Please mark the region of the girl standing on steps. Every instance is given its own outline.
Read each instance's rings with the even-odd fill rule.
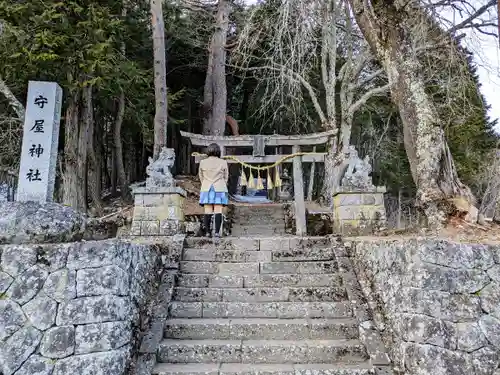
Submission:
[[[228,190],[227,186],[228,176],[228,165],[227,161],[221,158],[221,151],[218,145],[214,143],[208,146],[207,153],[208,157],[200,162],[199,167],[199,177],[201,182],[200,197],[199,203],[204,207],[204,235],[208,237],[211,235],[211,219],[214,214],[215,217],[215,236],[219,237],[221,233],[222,217],[223,207],[228,205]]]

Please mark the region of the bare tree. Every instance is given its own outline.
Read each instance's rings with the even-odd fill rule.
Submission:
[[[264,87],[264,96],[261,101],[260,114],[265,113],[271,106],[276,116],[279,108],[286,108],[297,120],[303,118],[304,91],[312,103],[317,117],[309,120],[313,123],[319,123],[322,129],[336,131],[337,135],[331,139],[325,163],[324,198],[329,205],[334,191],[339,186],[342,173],[346,166],[345,152],[349,146],[354,114],[364,106],[370,98],[376,95],[385,95],[388,90],[388,85],[377,86],[375,78],[384,78],[383,70],[370,71],[369,63],[373,60],[368,49],[364,47],[362,35],[353,25],[351,14],[343,1],[335,0],[316,0],[312,1],[286,0],[276,10],[274,17],[263,19],[257,16],[259,10],[255,9],[243,31],[237,46],[233,52],[235,65],[244,71],[253,72],[260,85]],[[314,73],[320,67],[323,92],[314,85]],[[340,84],[341,89],[340,96],[341,113],[337,114],[336,95],[336,87]],[[262,38],[266,38],[268,49],[259,52]],[[342,57],[344,61],[341,67],[337,66],[339,51],[343,52]],[[320,94],[325,96],[325,104],[321,103]],[[319,61],[316,57],[317,49],[321,51]]]

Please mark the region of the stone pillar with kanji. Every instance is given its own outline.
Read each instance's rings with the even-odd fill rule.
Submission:
[[[62,98],[62,89],[56,82],[29,81],[21,153],[21,159],[18,180],[17,196],[16,200],[24,202],[31,201],[42,203],[49,202],[53,200],[55,182]]]

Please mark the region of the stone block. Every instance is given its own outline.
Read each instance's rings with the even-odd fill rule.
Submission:
[[[240,302],[207,302],[203,304],[203,318],[278,318],[277,302],[260,302],[256,303]]]
[[[137,219],[134,217],[133,221],[131,225],[130,231],[130,235],[135,236],[140,236],[141,234],[141,221]]]
[[[226,302],[274,302],[287,301],[289,297],[289,292],[288,288],[244,288],[240,289],[224,289],[223,292],[222,300]]]
[[[260,250],[269,251],[286,251],[290,249],[290,240],[287,238],[282,238],[278,237],[276,238],[271,238],[261,239],[260,242]]]
[[[199,340],[165,340],[161,342],[158,351],[158,362],[186,363],[205,363],[228,362],[232,363],[237,362],[241,362],[241,340]]]
[[[297,261],[328,261],[335,260],[336,256],[332,248],[327,248],[316,247],[312,248],[299,248],[287,250],[277,251],[272,252],[272,261],[276,262]]]
[[[99,241],[92,241],[84,242],[71,248],[69,252],[67,265],[68,269],[76,269],[93,268],[107,266],[116,265],[126,270],[129,266],[131,261],[131,251],[129,242],[113,239],[113,240]]]
[[[156,351],[160,342],[163,337],[164,320],[162,318],[158,319],[153,319],[146,333],[142,339],[141,345],[139,351],[141,353],[156,353]]]
[[[21,368],[16,372],[16,375],[51,375],[54,367],[54,361],[50,359],[37,355],[31,355],[23,364]]]
[[[251,275],[259,273],[259,263],[219,263],[218,266],[218,273],[221,275]]]
[[[212,288],[243,288],[243,276],[233,275],[220,275],[216,276],[210,276],[208,280],[208,286]]]
[[[75,354],[83,354],[95,352],[101,352],[118,349],[126,345],[132,338],[131,322],[121,321],[115,322],[107,322],[103,323],[79,325],[76,327],[75,340]]]
[[[20,329],[24,325],[26,318],[20,306],[15,302],[11,300],[0,300],[0,342],[4,340],[11,335]]]
[[[121,268],[117,266],[106,266],[97,268],[79,270],[76,277],[77,283],[77,293],[78,297],[93,296],[112,294],[120,296],[128,295],[129,291],[129,275]]]
[[[43,290],[46,295],[58,302],[63,302],[64,300],[68,300],[72,299],[76,297],[76,270],[61,269],[50,274],[44,284]]]
[[[334,207],[349,206],[358,206],[363,204],[363,200],[362,195],[361,193],[340,193],[334,196]]]
[[[163,198],[164,194],[160,194],[154,193],[152,194],[144,194],[143,197],[143,206],[146,207],[153,207],[162,206],[163,204]]]
[[[221,365],[219,375],[299,375],[299,374],[292,364],[278,364],[280,365],[272,364],[237,364],[225,363]],[[314,374],[316,375],[320,375],[320,373],[311,372],[309,368],[307,374],[310,375]],[[329,375],[337,375],[332,373]]]
[[[218,264],[214,262],[200,262],[180,261],[180,269],[181,273],[190,274],[214,274],[218,272]]]
[[[200,288],[204,288],[209,287],[209,275],[182,274],[180,274],[178,278],[178,281],[177,286],[181,287],[190,288],[188,287]]]
[[[488,341],[482,331],[479,322],[467,322],[465,323],[459,323],[455,324],[455,334],[457,338],[457,349],[470,353],[488,345]]]
[[[203,310],[203,303],[199,302],[189,303],[191,302],[180,302],[174,301],[169,304],[169,313],[170,317],[175,318],[201,318]]]
[[[57,305],[56,301],[49,297],[42,291],[33,299],[29,302],[25,304],[22,308],[32,325],[38,329],[43,331],[48,329],[54,325],[55,319],[57,312]]]
[[[500,320],[494,317],[489,315],[484,315],[479,322],[479,325],[482,333],[491,344],[498,350],[500,347]]]
[[[342,301],[347,299],[347,295],[344,287],[337,288],[333,287],[290,287],[289,290],[289,302],[335,302]]]
[[[175,289],[174,300],[178,301],[189,302],[207,302],[222,301],[222,289],[214,288],[181,288],[179,287]]]
[[[74,353],[75,345],[75,328],[72,326],[62,326],[58,327],[53,327],[45,332],[40,345],[40,354],[48,358],[64,358],[69,356]]]
[[[330,274],[280,274],[276,275],[272,274],[259,274],[261,275],[244,276],[244,287],[248,288],[257,287],[281,287],[285,286],[292,287],[323,287],[327,286],[338,287],[342,286],[342,278],[337,274],[334,275]]]
[[[156,300],[154,308],[154,317],[168,317],[168,309],[174,293],[175,280],[176,274],[173,272],[163,272],[162,276],[159,288],[158,288]]]
[[[160,234],[160,224],[158,220],[143,220],[145,221],[141,221],[141,236],[156,236]]]
[[[69,374],[88,375],[99,375],[122,374],[125,372],[127,361],[129,357],[129,351],[128,347],[123,349],[99,353],[95,353],[73,356],[57,361],[52,375],[65,375]]]
[[[68,244],[44,245],[38,248],[37,253],[37,262],[42,264],[48,267],[49,272],[53,272],[65,268],[69,252],[69,249],[75,246],[74,242]]]
[[[215,252],[215,261],[222,262],[230,262],[239,263],[250,262],[248,263],[257,262],[270,262],[272,259],[272,255],[271,251],[250,251],[246,250],[242,251],[224,250]]]
[[[4,294],[6,291],[10,286],[14,280],[15,279],[6,273],[1,271],[0,272],[0,295]]]
[[[20,368],[23,363],[34,353],[40,342],[43,334],[38,330],[32,326],[25,326],[16,332],[6,340],[0,343],[0,372],[3,375],[12,375],[16,370]]]
[[[393,317],[393,328],[399,338],[400,336],[403,340],[416,343],[433,345],[449,349],[454,349],[456,344],[456,339],[453,325],[447,324],[442,320],[423,315],[403,314],[395,314]]]
[[[337,270],[337,265],[335,261],[329,261],[325,262],[280,262],[260,263],[260,273],[263,274],[324,274],[335,273]]]
[[[246,363],[329,363],[345,360],[361,362],[367,359],[367,355],[363,345],[356,341],[350,342],[341,342],[334,340],[325,340],[311,341],[305,340],[292,342],[288,341],[244,340],[242,344],[242,349],[241,362]]]
[[[22,305],[31,300],[40,290],[49,274],[47,270],[38,265],[34,265],[17,277],[9,288],[6,293],[7,298],[11,299]]]
[[[21,274],[29,268],[35,265],[37,260],[37,253],[35,248],[33,247],[18,245],[3,245],[1,253],[1,260],[2,270],[7,273],[12,277],[16,277]]]
[[[413,271],[409,271],[409,276],[411,280],[411,286],[419,288],[440,290],[452,293],[475,293],[481,291],[491,280],[485,271],[478,269],[453,269],[449,267],[429,264],[422,264],[419,268]]]
[[[478,268],[478,269],[495,271],[495,249],[483,244],[458,243],[450,242],[443,240],[419,240],[417,244],[417,252],[419,257],[429,263],[455,268],[466,269]]]
[[[211,339],[216,340],[227,340],[230,336],[230,323],[228,319],[213,320],[203,319],[185,319],[179,320],[175,319],[166,322],[164,333],[164,337],[168,339],[209,340]],[[237,337],[232,337],[232,339],[237,339]]]
[[[87,219],[84,214],[64,205],[52,202],[38,202],[31,201],[27,202],[0,202],[0,243],[26,244],[49,243],[61,243],[81,240],[86,229]]]
[[[120,321],[130,319],[131,308],[129,299],[125,297],[121,297],[109,295],[94,297],[84,297],[64,302],[59,305],[56,321],[57,325],[85,324],[92,323],[97,323],[109,321]]]
[[[144,194],[134,194],[134,207],[143,206],[144,204]]]
[[[184,233],[185,229],[184,223],[183,222],[184,218],[182,216],[182,220],[174,220],[168,219],[160,221],[159,228],[159,235],[164,236],[172,236],[177,234]]]

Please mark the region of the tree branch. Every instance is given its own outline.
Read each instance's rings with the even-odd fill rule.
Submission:
[[[352,115],[372,97],[374,96],[378,96],[384,94],[390,89],[390,85],[386,83],[386,85],[379,87],[374,88],[368,91],[364,94],[354,103],[353,103],[349,109],[349,113]]]
[[[266,65],[258,67],[248,67],[244,68],[236,66],[231,66],[233,67],[248,71],[268,70],[280,72],[286,72],[289,76],[294,78],[298,80],[304,87],[307,91],[320,120],[323,124],[326,123],[326,118],[315,92],[315,91],[311,84],[299,74],[286,67],[282,66],[275,66]]]
[[[448,29],[448,33],[452,33],[462,28],[463,28],[487,11],[489,8],[497,3],[497,0],[490,0],[489,2],[478,9],[468,17],[464,20],[456,25],[451,27],[452,28]]]

